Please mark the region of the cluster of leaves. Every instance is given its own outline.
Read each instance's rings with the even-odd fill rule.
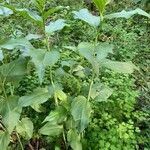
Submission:
[[[90,146],[92,144],[91,149],[124,149],[129,148],[127,149],[132,149],[134,150],[137,146],[140,129],[134,124],[136,124],[134,116],[134,114],[138,114],[135,110],[136,98],[138,94],[134,89],[134,83],[129,76],[124,76],[108,71],[107,71],[103,74],[102,81],[106,84],[113,88],[113,93],[107,102],[100,103],[95,105],[94,103],[93,106],[93,111],[94,109],[92,120],[86,132],[86,137],[89,144]]]
[[[130,62],[121,62],[109,59],[108,54],[113,53],[113,45],[106,43],[102,43],[98,42],[98,36],[104,20],[116,18],[129,18],[135,14],[138,14],[150,18],[150,15],[144,11],[138,8],[131,11],[123,11],[116,13],[105,15],[105,9],[109,1],[105,0],[93,0],[99,11],[99,16],[94,16],[86,9],[82,9],[78,11],[73,11],[74,19],[79,19],[89,24],[95,32],[95,41],[77,43],[77,46],[65,46],[65,49],[67,49],[76,55],[78,59],[74,60],[70,59],[66,60],[63,58],[63,54],[60,49],[51,42],[51,38],[55,33],[69,26],[64,19],[55,19],[55,21],[49,20],[53,14],[63,8],[59,6],[46,9],[48,4],[45,0],[34,0],[32,2],[36,10],[31,10],[27,8],[19,8],[9,4],[9,1],[1,3],[0,10],[0,14],[4,17],[8,17],[14,14],[27,18],[37,26],[38,32],[32,34],[30,33],[23,37],[21,36],[2,41],[0,45],[0,59],[1,63],[0,70],[0,86],[1,90],[0,105],[0,112],[2,119],[0,134],[0,145],[3,150],[6,150],[11,140],[14,140],[11,135],[15,134],[20,143],[21,149],[25,149],[20,140],[20,136],[28,141],[35,136],[38,137],[43,135],[50,137],[62,137],[65,144],[66,149],[71,148],[75,150],[82,150],[82,145],[81,140],[84,132],[90,121],[90,117],[92,110],[90,105],[94,102],[105,103],[114,91],[107,85],[102,84],[101,80],[100,72],[104,67],[120,73],[130,74],[137,68]],[[54,108],[44,118],[38,128],[34,128],[34,124],[29,117],[20,115],[25,108],[31,108],[40,113],[44,104],[47,104],[46,108],[51,105],[48,103],[54,103]],[[13,60],[7,60],[5,57],[5,52],[13,52],[15,49],[18,53]],[[123,123],[119,125],[119,135],[124,138],[128,138],[126,134],[124,135],[125,130],[122,136],[122,129],[127,125]],[[20,85],[21,83],[25,83],[25,86],[33,79],[33,83],[30,82],[28,91],[22,87],[20,92],[20,86],[24,86],[24,84]],[[22,80],[27,79],[26,83],[22,81]],[[128,128],[133,128],[132,126],[128,125]],[[38,45],[33,41],[38,41]]]

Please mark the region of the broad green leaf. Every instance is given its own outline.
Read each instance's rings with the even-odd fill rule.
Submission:
[[[67,134],[67,140],[69,143],[69,144],[73,150],[82,150],[82,145],[80,141],[80,137],[77,132],[78,131],[76,131],[72,129],[70,129]]]
[[[79,96],[77,97],[76,97],[73,101],[71,105],[71,113],[73,117],[73,118],[76,122],[78,126],[77,129],[78,127],[79,132],[82,132],[87,126],[89,122],[91,111],[90,103],[87,100],[84,96]]]
[[[109,53],[113,53],[113,45],[106,43],[98,43],[95,48],[94,44],[86,42],[83,42],[79,44],[78,47],[79,53],[84,57],[92,64],[95,59],[97,62],[101,62],[102,60],[106,58]]]
[[[108,56],[108,54],[113,54],[113,48],[114,48],[112,44],[106,43],[99,43],[96,47],[96,48],[95,52],[97,61],[100,62]]]
[[[63,125],[51,124],[53,123],[49,122],[45,124],[39,131],[40,134],[44,135],[53,136],[51,137],[56,136],[57,136],[63,132]]]
[[[10,138],[9,133],[8,134],[5,130],[5,132],[1,130],[0,131],[0,144],[1,150],[7,150],[7,148],[10,142]]]
[[[38,23],[42,23],[43,21],[42,17],[37,14],[37,12],[33,11],[31,11],[27,9],[23,8],[25,9],[15,9],[15,11],[19,13],[21,15],[33,20]]]
[[[115,13],[107,15],[104,17],[108,19],[119,18],[126,18],[127,19],[131,17],[136,14],[137,14],[150,18],[150,14],[149,14],[141,9],[139,8],[137,8],[137,9],[129,11],[121,10],[123,11]]]
[[[17,13],[22,16],[32,20],[38,24],[42,25],[43,21],[42,17],[37,14],[38,13],[32,10],[33,11],[31,11],[25,8],[19,9],[21,8],[17,8],[11,5],[5,5],[3,6],[11,10],[16,14]]]
[[[47,52],[45,53],[43,62],[44,66],[52,66],[50,67],[54,66],[55,62],[56,64],[57,62],[60,57],[60,56],[59,52],[55,51],[49,51],[51,52]]]
[[[66,117],[67,113],[66,109],[64,107],[60,106],[56,108],[56,110],[50,112],[50,114],[45,118],[43,122],[51,122],[53,124],[59,124],[63,122],[61,121],[64,121]]]
[[[91,98],[95,100],[96,101],[100,102],[103,101],[107,101],[107,100],[112,94],[113,90],[108,87],[101,84],[101,83],[97,83],[92,86],[91,94]]]
[[[91,43],[83,42],[79,44],[77,48],[78,48],[80,55],[81,55],[87,59],[92,65],[95,58],[94,55],[94,45]]]
[[[44,88],[37,88],[32,94],[20,97],[19,100],[19,104],[21,107],[25,107],[37,104],[41,104],[45,102],[50,98],[52,93],[50,93],[49,94],[48,89]]]
[[[10,9],[6,7],[2,6],[0,6],[0,17],[1,15],[5,17],[6,17],[14,13],[13,12],[11,9]]]
[[[66,25],[65,20],[61,19],[59,19],[54,22],[50,22],[48,26],[45,27],[45,32],[50,35],[54,33],[56,31],[62,30],[67,24]]]
[[[28,118],[22,118],[22,120],[18,123],[16,127],[16,131],[23,137],[28,140],[32,138],[33,130],[33,125],[32,121]]]
[[[12,96],[14,97],[9,97],[9,98],[4,100],[0,103],[1,107],[0,109],[0,113],[2,116],[2,121],[5,126],[10,134],[12,132],[14,128],[17,124],[19,120],[21,113],[22,110],[20,106],[18,106],[18,97]]]
[[[43,36],[36,34],[29,34],[25,37],[28,41],[31,40],[36,40],[41,38]]]
[[[100,17],[92,15],[87,9],[82,9],[79,11],[73,11],[74,15],[74,16],[75,19],[79,19],[83,21],[84,21],[90,25],[95,27],[99,26],[100,22]]]
[[[59,52],[55,51],[49,51],[49,52],[45,50],[39,49],[33,49],[31,50],[29,55],[31,56],[32,60],[32,61],[34,64],[36,68],[37,74],[38,74],[40,83],[42,83],[45,71],[45,68],[49,66],[51,67],[54,66],[55,62],[56,64],[58,60],[59,60],[60,56]]]
[[[13,50],[15,48],[19,48],[24,52],[25,50],[25,53],[29,53],[27,52],[31,49],[33,49],[33,47],[29,41],[27,39],[23,38],[19,38],[15,39],[11,39],[7,41],[1,45],[0,44],[0,48],[8,49],[9,50]]]
[[[4,59],[3,52],[0,48],[0,61],[2,61]]]
[[[130,73],[128,74],[133,73],[134,70],[137,69],[135,65],[130,62],[125,62],[113,61],[106,59],[100,64],[103,66],[119,73]]]
[[[3,81],[4,79],[7,82],[12,82],[14,83],[19,82],[20,78],[21,80],[22,78],[27,72],[27,62],[24,58],[20,58],[7,64],[5,64],[1,66],[0,67],[0,75]]]
[[[112,52],[113,46],[113,45],[106,43],[99,43],[95,46],[94,44],[85,42],[83,42],[78,45],[78,49],[81,56],[82,55],[84,57],[92,64],[93,68],[94,69],[96,74],[100,73],[99,72],[99,69],[101,61],[106,58],[109,53],[114,53]]]

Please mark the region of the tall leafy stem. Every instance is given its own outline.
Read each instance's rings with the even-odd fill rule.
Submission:
[[[9,39],[11,40],[6,41],[0,45],[0,49],[13,50],[17,47],[19,47],[22,55],[23,53],[24,55],[13,61],[0,66],[0,80],[3,92],[3,98],[6,101],[0,101],[1,106],[0,111],[3,117],[2,121],[4,124],[5,128],[0,135],[0,139],[5,140],[7,144],[0,143],[3,147],[4,150],[8,147],[10,134],[16,129],[17,134],[22,136],[26,133],[26,139],[29,140],[33,137],[33,122],[28,118],[24,118],[20,119],[21,112],[23,107],[32,107],[35,111],[40,111],[36,108],[50,99],[50,98],[54,100],[55,110],[50,111],[50,114],[43,120],[44,125],[39,129],[38,134],[41,135],[45,135],[53,137],[56,136],[63,135],[64,141],[67,149],[69,144],[74,150],[82,150],[81,137],[83,137],[85,128],[87,127],[90,120],[91,108],[91,100],[99,102],[106,101],[112,93],[112,89],[104,85],[100,82],[99,73],[100,68],[103,67],[113,70],[120,73],[132,73],[136,68],[131,62],[120,62],[111,60],[107,58],[108,54],[113,52],[113,48],[112,44],[99,42],[98,38],[102,31],[103,22],[107,19],[120,18],[129,18],[135,14],[139,14],[150,18],[148,14],[141,9],[137,9],[130,11],[123,11],[107,15],[104,15],[106,5],[110,2],[107,0],[93,0],[99,11],[99,16],[94,16],[86,9],[82,9],[79,11],[74,11],[74,18],[79,19],[89,24],[94,29],[95,35],[93,42],[80,42],[77,47],[75,47],[77,53],[86,59],[85,64],[89,63],[91,67],[89,67],[91,74],[89,75],[90,81],[87,88],[87,92],[83,93],[77,92],[73,95],[63,92],[63,88],[55,83],[53,73],[54,73],[53,66],[56,64],[60,57],[59,51],[53,50],[52,46],[49,40],[54,33],[62,29],[67,25],[63,19],[59,19],[55,21],[47,21],[49,16],[61,8],[62,7],[50,8],[49,10],[45,10],[46,0],[34,0],[36,8],[37,6],[37,11],[32,11],[27,8],[21,9],[8,5],[3,5],[2,7],[3,11],[1,11],[3,16],[8,16],[16,13],[33,21],[36,25],[42,29],[42,37],[44,40],[42,48],[36,49],[30,42],[30,40],[35,39],[41,40],[41,35],[31,34],[23,38]],[[29,60],[34,66],[39,79],[39,83],[42,85],[46,67],[50,67],[50,85],[43,87],[39,85],[32,93],[22,96],[12,94],[7,94],[5,89],[6,83],[10,83],[17,87],[19,82],[27,73],[27,65]],[[0,50],[0,61],[2,61],[3,57],[2,51]],[[74,75],[69,74],[69,77]],[[24,51],[25,48],[28,51]],[[22,149],[22,144],[20,143]],[[19,136],[18,139],[20,141]]]

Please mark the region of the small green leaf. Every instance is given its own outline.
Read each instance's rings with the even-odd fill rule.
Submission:
[[[36,110],[35,111],[40,113],[45,111],[45,109],[42,105],[38,104],[35,104],[31,105],[32,109]]]
[[[58,99],[62,101],[66,101],[67,100],[67,96],[63,91],[58,89],[58,90],[55,91],[55,93]]]
[[[91,109],[90,104],[84,96],[79,96],[77,97],[73,100],[73,101],[71,105],[71,113],[73,117],[73,118],[76,122],[77,123],[79,132],[82,132],[87,126],[88,125],[91,112]]]
[[[103,66],[119,73],[126,73],[130,74],[133,73],[134,70],[138,68],[133,64],[130,62],[125,62],[113,61],[106,59],[100,64]]]
[[[22,118],[22,119],[18,124],[16,127],[16,131],[23,137],[28,140],[32,138],[33,130],[33,125],[32,121],[28,118]]]
[[[43,122],[51,122],[53,124],[59,124],[63,122],[61,121],[64,121],[66,117],[67,113],[66,109],[63,107],[60,106],[56,108],[56,110],[50,112],[50,114],[45,118]]]
[[[66,25],[65,20],[61,19],[59,19],[54,22],[50,22],[48,26],[45,27],[45,32],[50,35],[54,33],[56,31],[62,30],[67,24]]]
[[[0,6],[0,15],[4,16],[5,17],[9,16],[9,15],[13,14],[13,11],[10,9],[6,7],[2,6]]]
[[[121,10],[123,11],[111,14],[105,16],[105,18],[109,19],[118,18],[124,18],[128,19],[134,15],[137,14],[150,18],[150,14],[149,14],[141,9],[139,8],[137,8],[137,9],[129,11]]]
[[[4,59],[3,52],[0,48],[0,61],[2,61]]]
[[[45,124],[39,131],[40,134],[44,135],[53,136],[57,136],[63,132],[63,125],[51,124],[53,123],[49,122]]]
[[[69,144],[73,150],[82,150],[82,145],[80,141],[80,137],[77,132],[78,131],[76,131],[72,129],[71,128],[68,132],[67,137],[67,141],[68,139]]]
[[[8,146],[10,142],[10,140],[9,133],[5,132],[1,130],[0,131],[0,142],[1,150],[7,150]]]
[[[20,97],[19,100],[19,104],[21,107],[25,107],[30,106],[36,104],[41,104],[45,102],[50,98],[52,93],[50,93],[49,94],[48,89],[44,88],[37,88],[32,94]]]
[[[79,19],[83,21],[84,21],[90,25],[95,27],[99,26],[100,22],[100,17],[92,15],[87,9],[82,9],[79,11],[73,11],[74,15],[74,16],[75,19]]]
[[[105,10],[106,5],[110,3],[111,0],[93,0],[93,1],[98,9],[101,17],[102,20],[103,18],[103,14]]]
[[[12,133],[10,132],[12,132],[14,128],[17,124],[19,120],[21,113],[22,110],[20,106],[18,106],[18,97],[12,96],[14,97],[8,97],[10,98],[3,100],[5,101],[0,102],[1,107],[0,109],[0,113],[2,116],[2,121],[5,126],[10,134]]]
[[[64,7],[60,6],[58,6],[56,7],[50,8],[49,10],[45,11],[43,16],[45,20],[49,17],[51,17],[49,16],[56,12],[62,9]]]

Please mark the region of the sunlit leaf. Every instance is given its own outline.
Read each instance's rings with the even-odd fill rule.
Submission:
[[[102,14],[103,16],[103,14],[105,10],[105,6],[110,2],[107,0],[93,0],[93,1],[98,9],[101,16]]]
[[[52,34],[56,31],[62,30],[67,24],[66,25],[65,20],[61,19],[59,19],[54,22],[50,22],[49,25],[48,24],[45,28],[45,31],[46,33],[51,35]]]
[[[45,111],[45,109],[42,105],[38,104],[34,104],[30,106],[35,110],[35,111],[40,113]]]
[[[63,125],[51,124],[53,123],[49,122],[45,124],[39,131],[40,134],[44,135],[53,136],[57,136],[63,132]]]
[[[78,130],[80,131],[78,132],[82,132],[87,126],[88,125],[91,112],[91,109],[90,104],[84,96],[80,96],[76,97],[73,101],[71,105],[71,113],[73,117],[74,120],[76,121]]]
[[[23,137],[28,140],[32,138],[33,130],[33,125],[32,121],[28,118],[22,118],[22,120],[18,123],[16,127],[16,131]]]
[[[62,101],[66,101],[67,100],[67,96],[63,91],[58,89],[58,90],[55,91],[55,93],[58,99]]]
[[[100,22],[100,17],[92,15],[87,9],[82,9],[79,11],[73,11],[74,15],[74,16],[75,19],[79,19],[83,21],[84,21],[90,25],[95,27],[99,26]]]
[[[7,129],[10,134],[12,132],[14,128],[17,124],[19,120],[21,113],[22,110],[20,106],[18,106],[18,97],[13,96],[12,98],[12,96],[10,97],[7,99],[6,99],[0,103],[1,108],[0,109],[0,113],[2,116],[2,121],[5,126]]]
[[[71,128],[68,132],[67,137],[67,141],[68,139],[69,144],[73,150],[82,150],[82,145],[80,141],[80,137],[77,132],[78,131],[76,131],[72,129]]]
[[[67,113],[65,108],[60,106],[56,108],[56,110],[50,112],[50,114],[45,118],[43,122],[51,122],[53,124],[58,124],[63,122],[61,121],[64,121],[66,117],[66,115]]]
[[[2,6],[0,6],[0,17],[1,15],[6,17],[14,13],[13,12],[11,9],[10,9],[6,7]]]
[[[20,97],[19,100],[19,104],[21,107],[25,107],[36,104],[41,104],[45,102],[51,97],[51,93],[48,92],[48,89],[44,88],[39,88],[35,90],[34,91],[32,94]]]
[[[104,17],[108,19],[119,18],[126,18],[127,19],[131,17],[136,14],[137,14],[150,18],[150,14],[149,14],[141,9],[139,8],[137,8],[137,9],[129,11],[121,10],[123,11],[115,13],[107,15]]]
[[[126,62],[112,61],[107,59],[103,61],[101,65],[105,67],[110,69],[119,73],[130,73],[128,74],[133,73],[134,70],[138,68],[133,64],[130,62]]]

